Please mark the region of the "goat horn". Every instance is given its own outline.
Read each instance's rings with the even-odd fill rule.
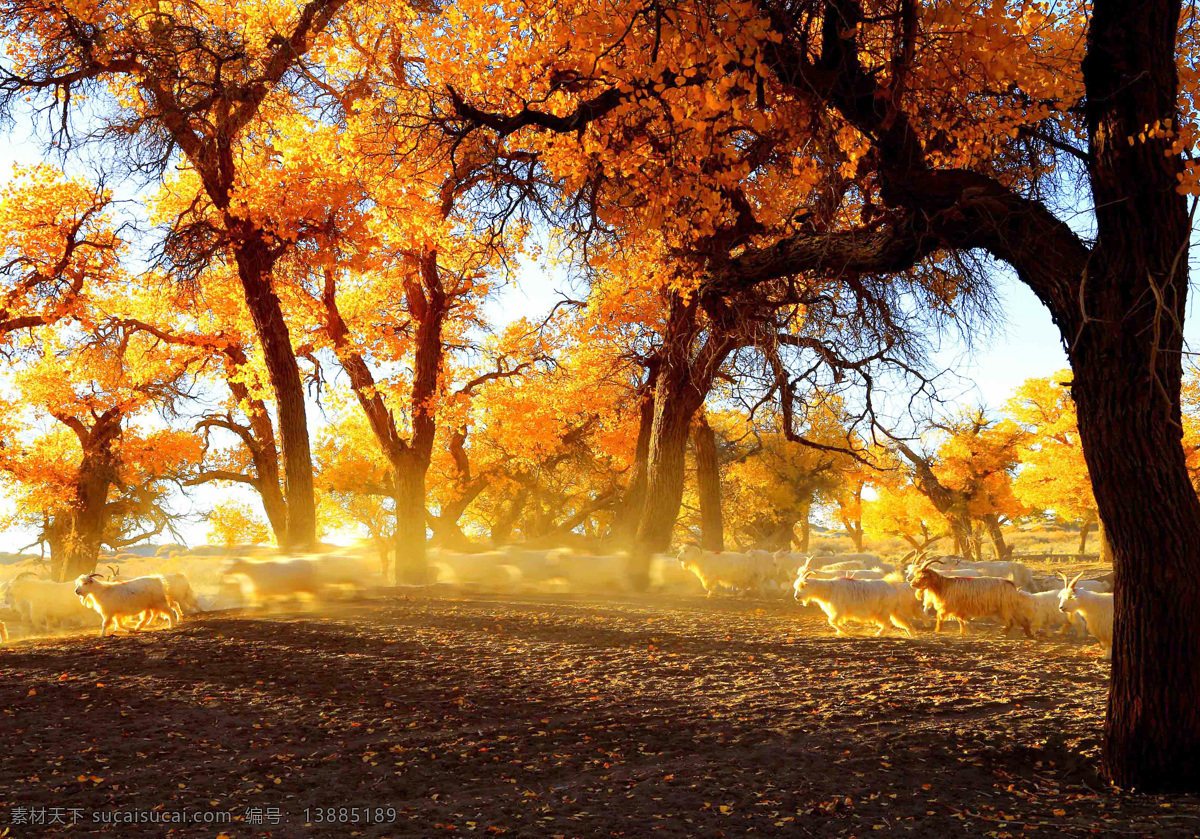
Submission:
[[[1078,581],[1083,577],[1084,572],[1081,572],[1074,577],[1068,585],[1068,588],[1073,588]]]

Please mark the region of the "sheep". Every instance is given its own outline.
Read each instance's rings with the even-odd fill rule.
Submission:
[[[155,575],[161,576],[167,587],[168,599],[177,606],[176,619],[180,620],[187,615],[204,611],[199,602],[193,590],[187,577],[182,573]],[[134,579],[142,579],[142,577],[128,578],[121,575],[113,566],[109,566],[111,572],[107,578],[108,581],[122,582]],[[121,619],[117,622],[122,628],[126,628],[126,620]],[[131,621],[136,617],[140,619],[141,616],[127,616],[127,620]],[[151,615],[148,622],[152,623],[155,616]]]
[[[628,590],[629,580],[628,568],[629,558],[624,554],[594,556],[584,555],[569,556],[560,560],[558,573],[567,583],[572,591],[583,592],[622,592]]]
[[[805,605],[815,602],[826,615],[829,624],[839,636],[844,634],[843,626],[847,619],[877,625],[876,637],[881,634],[889,623],[905,631],[909,637],[913,637],[911,620],[915,612],[915,599],[896,585],[885,580],[819,579],[809,567],[802,567],[793,587],[795,599]]]
[[[1100,593],[1112,593],[1112,586],[1105,579],[1093,579],[1091,580],[1080,580],[1075,584],[1077,589]],[[1057,593],[1065,589],[1065,576],[1060,573],[1060,577],[1047,577],[1039,578],[1041,591],[1047,593]]]
[[[651,589],[658,592],[669,593],[698,594],[704,591],[703,587],[697,577],[692,573],[684,568],[676,557],[669,554],[656,554],[651,557],[650,570]]]
[[[32,572],[21,572],[4,586],[4,598],[10,600],[14,607],[27,617],[32,627],[50,630],[52,622],[57,625],[91,623],[94,619],[94,613],[74,595],[74,584],[67,582],[59,583],[37,578]]]
[[[856,570],[867,570],[872,567],[868,561],[863,559],[854,559],[820,565],[818,570],[829,572],[840,572]]]
[[[174,626],[180,607],[168,597],[166,580],[160,575],[155,575],[135,578],[127,581],[111,582],[103,580],[99,573],[80,575],[75,582],[74,591],[81,601],[89,604],[102,617],[101,637],[106,636],[110,628],[117,629],[120,618],[140,615],[140,619],[133,629],[140,630],[156,616],[164,616],[170,628]]]
[[[1034,633],[1041,630],[1052,631],[1056,629],[1064,633],[1073,626],[1081,625],[1082,621],[1073,620],[1073,616],[1064,614],[1059,607],[1059,591],[1047,591],[1037,593],[1019,592],[1018,596]]]
[[[187,615],[204,611],[200,604],[187,576],[182,573],[162,574],[167,586],[168,597],[178,605],[182,614]]]
[[[239,558],[231,561],[224,571],[222,576],[236,578],[242,581],[244,590],[248,584],[252,599],[262,602],[269,600],[293,597],[304,593],[316,597],[322,593],[322,584],[319,578],[317,563],[310,559],[282,559],[255,561]]]
[[[941,573],[943,577],[966,578],[976,578],[984,576],[978,569],[947,569]],[[922,605],[923,611],[930,612],[934,612],[933,600],[933,596],[930,591],[922,589],[917,592],[917,598]],[[914,567],[910,567],[908,572],[911,576]]]
[[[814,562],[815,567],[822,568],[828,568],[832,565],[851,567],[845,563],[859,563],[858,567],[864,569],[877,568],[883,564],[879,556],[868,553],[852,553],[848,554],[834,554],[823,557],[817,556]]]
[[[929,567],[938,558],[926,559],[921,556],[910,583],[914,589],[928,591],[936,616],[935,631],[940,631],[943,621],[952,618],[958,620],[960,634],[965,634],[965,621],[975,618],[996,616],[1004,621],[1006,633],[1016,622],[1021,625],[1027,637],[1032,637],[1030,622],[1018,597],[1018,589],[1012,580],[989,577],[953,577],[938,573]]]
[[[994,577],[1011,580],[1019,588],[1026,591],[1032,592],[1037,590],[1031,569],[1022,563],[1013,561],[970,561],[955,557],[953,567],[961,569],[977,569],[982,576]]]
[[[315,564],[318,583],[322,588],[335,587],[345,587],[356,593],[362,591],[365,582],[377,577],[377,570],[362,557],[332,554],[324,554],[311,558]]]
[[[692,572],[700,581],[706,592],[706,596],[713,597],[720,585],[738,589],[745,593],[756,588],[762,579],[760,566],[744,554],[729,552],[716,553],[703,551],[695,546],[686,546],[679,551],[679,560],[681,567]]]
[[[880,569],[865,569],[863,570],[850,570],[845,573],[846,578],[858,580],[882,580],[886,578],[894,572]]]
[[[1082,572],[1068,583],[1063,575],[1064,588],[1059,594],[1059,607],[1063,613],[1081,616],[1086,623],[1088,631],[1097,638],[1104,653],[1105,660],[1111,660],[1112,654],[1113,621],[1114,609],[1114,594],[1094,592],[1078,588]]]
[[[522,580],[528,583],[546,582],[556,577],[562,560],[572,554],[571,549],[561,548],[548,551],[523,548],[512,545],[506,545],[497,552],[476,555],[491,557],[494,563],[516,567],[521,572]]]
[[[524,577],[520,568],[510,562],[516,556],[511,553],[499,553],[493,552],[474,554],[465,554],[445,551],[439,553],[440,565],[438,576],[438,582],[449,582],[461,585],[489,589],[506,590],[519,587]]]

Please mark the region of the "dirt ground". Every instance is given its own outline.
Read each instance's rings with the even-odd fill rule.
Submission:
[[[320,615],[205,615],[168,630],[100,639],[93,634],[22,642],[0,649],[0,719],[5,757],[0,763],[0,831],[11,835],[302,836],[722,837],[738,835],[842,837],[1200,836],[1200,800],[1113,793],[1095,773],[1108,670],[1094,646],[1003,638],[993,633],[836,638],[817,616],[792,604],[693,599],[443,596],[421,595],[342,605]],[[196,818],[231,818],[226,824],[110,824],[117,819],[179,818],[184,810]],[[49,824],[58,807],[74,825]]]

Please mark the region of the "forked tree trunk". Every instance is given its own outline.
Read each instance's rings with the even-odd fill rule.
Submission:
[[[617,511],[613,527],[613,541],[617,547],[627,546],[634,540],[644,507],[648,474],[649,455],[654,416],[654,393],[652,383],[639,402],[639,428],[635,448],[635,455],[633,469],[628,487]]]
[[[701,525],[701,548],[719,552],[724,550],[724,540],[719,465],[715,434],[701,409],[698,413],[692,437],[695,456]]]
[[[682,499],[685,474],[685,457],[692,417],[700,403],[687,383],[687,370],[668,370],[665,364],[656,389],[654,422],[649,454],[649,466],[645,501],[640,519],[634,551],[630,555],[630,577],[635,589],[642,590],[648,585],[649,558],[656,552],[666,551],[669,547]]]
[[[502,512],[490,529],[489,537],[492,543],[497,546],[507,544],[512,539],[512,533],[524,510],[529,497],[529,491],[527,487],[521,487],[505,506]]]
[[[53,527],[51,575],[56,581],[65,582],[95,571],[109,518],[108,492],[118,475],[118,457],[114,447],[121,433],[122,414],[114,409],[98,416],[90,429],[75,417],[58,417],[78,436],[83,452],[74,483],[71,508],[54,520]]]
[[[851,538],[857,552],[863,552],[864,535],[861,521],[852,521],[843,516],[842,523],[847,533]]]
[[[278,296],[273,291],[270,274],[274,260],[259,233],[241,241],[235,249],[238,272],[261,346],[276,400],[279,431],[284,465],[287,517],[286,542],[280,546],[287,552],[311,550],[316,543],[316,515],[313,474],[303,385]]]
[[[983,520],[988,536],[991,541],[998,560],[1006,561],[1011,559],[1012,553],[1012,547],[1007,544],[997,516],[993,514],[987,514]]]
[[[1080,534],[1078,548],[1077,557],[1081,562],[1085,557],[1090,534],[1095,527],[1095,523],[1094,519],[1089,517],[1082,522],[1080,529]]]
[[[630,582],[637,591],[648,587],[650,559],[653,554],[668,550],[681,504],[685,473],[685,454],[693,414],[703,403],[722,364],[737,343],[729,331],[712,330],[696,350],[699,328],[697,304],[694,298],[687,301],[677,297],[670,301],[654,394],[654,410],[649,451],[645,502],[629,564]]]

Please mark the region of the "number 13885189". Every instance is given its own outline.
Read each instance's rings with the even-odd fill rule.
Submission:
[[[305,808],[303,812],[305,821],[314,824],[378,824],[395,822],[397,818],[397,810],[393,807],[377,807],[364,806],[360,807],[327,807]]]

